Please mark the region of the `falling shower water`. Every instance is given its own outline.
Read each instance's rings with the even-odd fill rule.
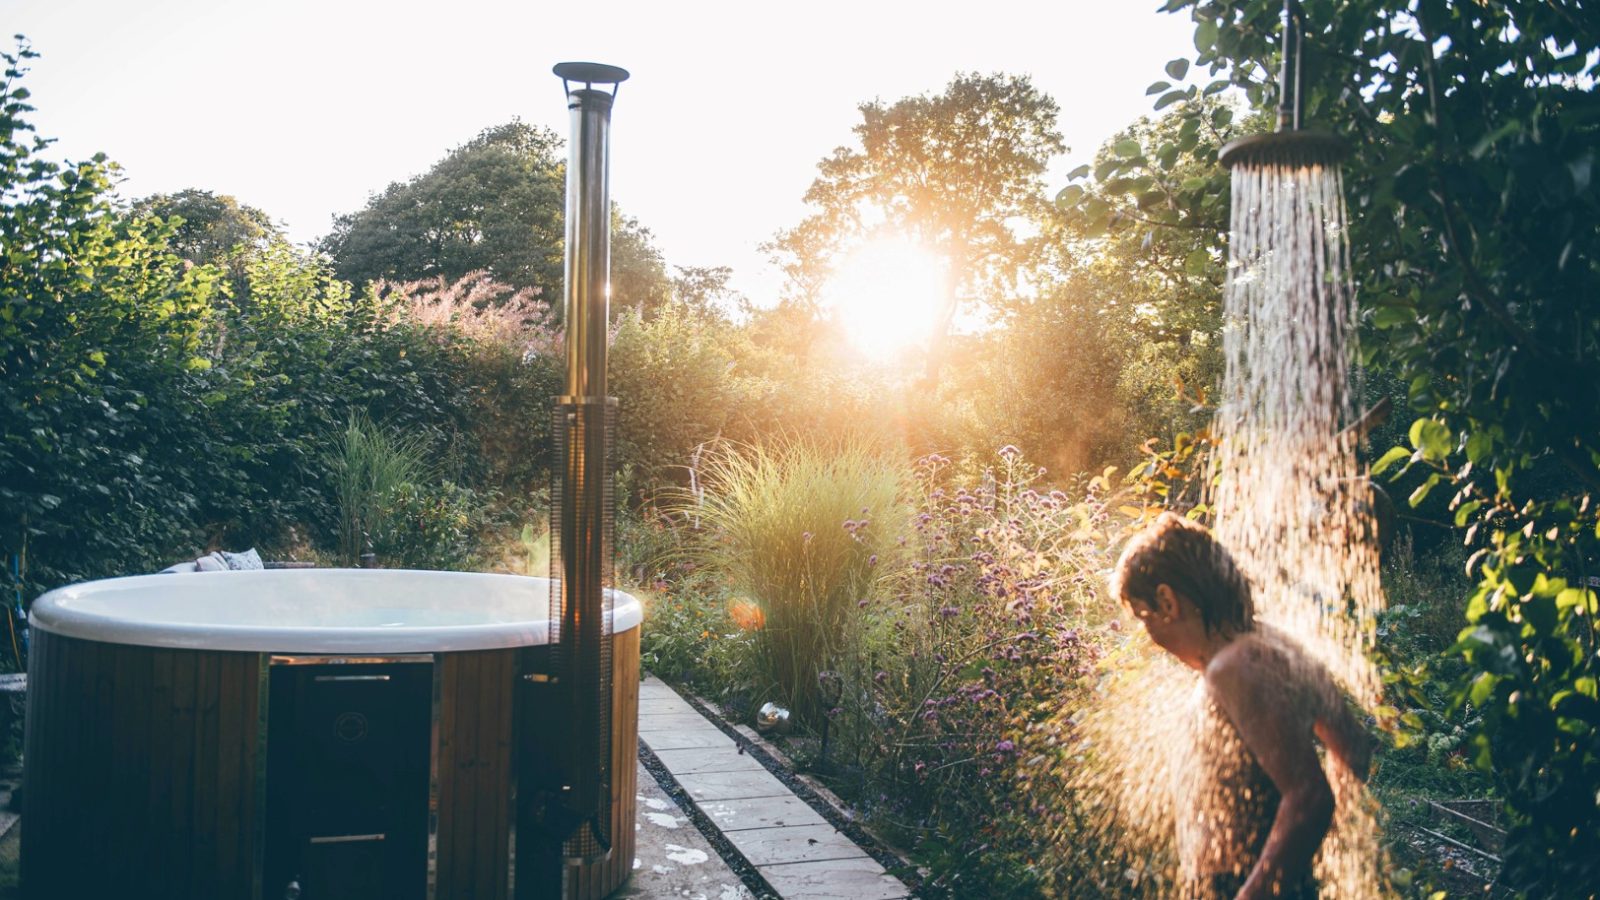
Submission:
[[[1304,25],[1298,3],[1287,0],[1284,13],[1284,54],[1277,132],[1243,138],[1223,148],[1219,160],[1231,170],[1231,220],[1223,331],[1226,368],[1214,429],[1214,531],[1252,583],[1258,619],[1305,648],[1309,666],[1323,666],[1360,706],[1372,710],[1381,686],[1370,656],[1377,614],[1383,609],[1372,493],[1355,454],[1363,430],[1353,364],[1356,314],[1340,168],[1344,143],[1332,135],[1300,128],[1299,81]],[[1197,675],[1159,658],[1110,680],[1103,703],[1075,726],[1089,760],[1072,780],[1099,808],[1099,825],[1132,864],[1123,875],[1149,895],[1164,896],[1177,872],[1172,841],[1178,817],[1215,814],[1192,806],[1193,797],[1215,796],[1196,781],[1210,776],[1173,748],[1219,739],[1214,730],[1196,730]],[[1337,817],[1314,865],[1321,898],[1380,897],[1381,857],[1374,806],[1361,785],[1330,760],[1325,767],[1337,799]]]
[[[1340,166],[1345,149],[1337,137],[1300,128],[1300,73],[1305,24],[1296,0],[1287,0],[1278,133],[1244,139],[1222,149],[1221,161],[1231,169],[1232,196],[1228,275],[1224,296],[1224,384],[1215,427],[1217,485],[1213,501],[1217,534],[1253,582],[1259,618],[1283,630],[1331,672],[1362,708],[1375,708],[1380,684],[1370,653],[1384,599],[1379,578],[1379,547],[1372,490],[1357,459],[1359,399],[1353,365],[1356,312]],[[1340,797],[1337,821],[1319,856],[1317,870],[1324,896],[1376,897],[1379,884],[1377,830],[1372,806],[1357,784],[1340,783],[1345,773],[1329,764],[1329,777]]]

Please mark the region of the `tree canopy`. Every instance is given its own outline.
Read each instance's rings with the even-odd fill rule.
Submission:
[[[813,302],[843,255],[873,234],[893,231],[946,258],[951,273],[930,352],[930,374],[937,371],[938,347],[962,304],[992,302],[1000,291],[1014,284],[1029,238],[1021,223],[1039,220],[1044,204],[1042,177],[1051,158],[1065,148],[1056,127],[1057,104],[1023,76],[959,74],[939,95],[908,97],[890,104],[876,101],[860,105],[862,120],[853,129],[860,146],[839,148],[818,164],[819,173],[804,198],[814,211],[795,227],[781,233],[771,245],[800,297]]]
[[[565,164],[561,151],[564,141],[550,130],[515,121],[487,129],[414,179],[391,184],[359,210],[336,218],[332,230],[318,246],[333,259],[336,273],[357,286],[380,279],[401,282],[441,277],[452,282],[474,272],[486,271],[497,281],[517,289],[534,288],[558,310],[562,293],[564,238]],[[665,265],[648,229],[614,209],[612,252],[613,306],[651,309],[671,293]]]
[[[238,201],[235,197],[198,189],[187,189],[169,194],[155,194],[133,203],[133,213],[166,219],[179,218],[181,222],[175,223],[169,246],[181,257],[196,265],[227,263],[230,256],[238,247],[258,249],[283,235],[265,212]]]

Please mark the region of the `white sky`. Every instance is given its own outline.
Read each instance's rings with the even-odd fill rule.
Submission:
[[[39,134],[59,139],[51,156],[76,159],[102,150],[125,167],[124,197],[196,188],[235,196],[280,220],[297,243],[323,235],[335,214],[356,209],[390,182],[418,174],[481,130],[517,116],[568,135],[569,125],[554,62],[594,60],[629,68],[613,119],[612,197],[654,232],[669,264],[733,266],[736,286],[762,304],[775,298],[782,280],[756,246],[804,216],[801,199],[821,158],[850,140],[859,102],[940,91],[957,71],[1026,73],[1061,106],[1060,128],[1072,150],[1054,169],[1053,190],[1113,132],[1151,109],[1144,91],[1172,57],[1193,55],[1188,17],[1156,13],[1157,0],[992,0],[901,2],[819,0],[783,5],[713,0],[638,2],[350,2],[346,0],[0,0],[0,34],[24,33],[41,55],[26,78]]]

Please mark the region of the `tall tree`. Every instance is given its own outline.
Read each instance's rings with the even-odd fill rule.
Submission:
[[[564,241],[565,170],[561,138],[551,131],[515,120],[486,130],[410,181],[392,183],[359,211],[337,217],[333,229],[318,246],[332,258],[338,275],[358,285],[379,279],[402,282],[441,277],[453,282],[473,272],[486,271],[498,282],[516,289],[533,288],[557,310],[561,307]],[[670,284],[664,263],[648,228],[613,210],[613,307],[654,308],[670,294]]]
[[[451,282],[473,271],[488,270],[497,281],[519,288],[537,287],[547,299],[559,297],[562,274],[562,215],[564,200],[564,168],[560,158],[561,140],[554,132],[515,120],[486,130],[411,181],[392,183],[359,211],[336,218],[333,230],[319,245],[333,260],[338,275],[358,285],[375,280],[408,281],[441,276]]]
[[[170,219],[175,217],[183,220],[174,226],[170,246],[178,255],[196,265],[228,263],[235,250],[242,248],[260,249],[282,234],[264,211],[240,202],[234,197],[197,189],[187,189],[169,194],[155,194],[134,202],[134,214]]]
[[[173,227],[169,247],[192,265],[215,265],[227,273],[232,295],[238,301],[247,296],[251,282],[247,271],[250,263],[274,244],[286,243],[286,238],[265,212],[240,202],[234,197],[197,189],[187,189],[170,194],[155,194],[133,203],[134,217],[154,217],[170,221]]]
[[[804,197],[813,212],[796,227],[781,233],[771,245],[801,297],[813,302],[843,256],[880,229],[899,233],[942,255],[950,266],[947,291],[940,308],[929,357],[928,378],[936,381],[943,342],[962,304],[988,303],[1013,284],[1028,252],[1029,240],[1018,223],[1039,218],[1045,206],[1042,177],[1051,158],[1064,149],[1056,124],[1058,105],[1023,76],[973,74],[958,74],[940,95],[909,97],[888,105],[876,101],[859,106],[863,120],[853,129],[860,146],[839,148],[819,163],[819,174]]]

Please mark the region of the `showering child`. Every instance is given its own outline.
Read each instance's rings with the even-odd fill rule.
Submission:
[[[1176,802],[1180,894],[1192,900],[1254,900],[1258,898],[1316,898],[1312,861],[1332,822],[1336,798],[1316,752],[1319,739],[1333,760],[1358,782],[1366,779],[1372,743],[1326,670],[1284,633],[1256,620],[1250,586],[1228,553],[1203,526],[1167,512],[1131,541],[1117,563],[1111,592],[1139,619],[1153,642],[1202,675],[1194,695],[1189,744],[1171,748],[1182,762]]]

